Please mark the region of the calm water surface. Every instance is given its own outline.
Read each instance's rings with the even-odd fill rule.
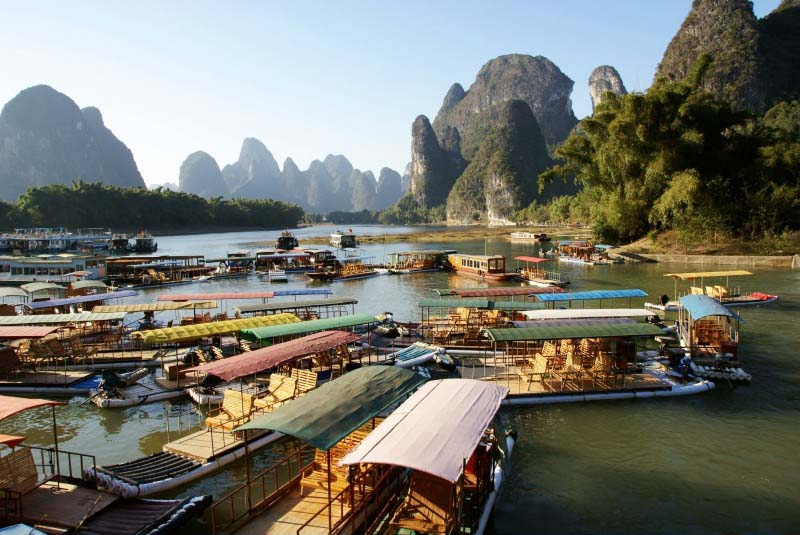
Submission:
[[[715,392],[684,398],[605,402],[545,407],[521,407],[504,411],[509,423],[520,435],[513,456],[513,471],[493,517],[492,533],[589,534],[784,534],[800,532],[800,277],[800,271],[759,269],[755,276],[742,280],[742,289],[778,293],[782,300],[766,307],[738,309],[746,321],[742,327],[742,357],[754,379],[750,386],[719,385]],[[152,404],[120,410],[100,410],[76,397],[57,411],[63,449],[94,454],[99,464],[115,463],[158,451],[168,438],[199,428],[203,415],[190,403]],[[433,296],[431,288],[483,286],[477,282],[442,273],[384,277],[314,286],[298,275],[278,288],[330,287],[336,296],[351,296],[359,300],[356,312],[378,313],[389,309],[402,321],[418,318],[417,300]],[[673,270],[692,271],[692,266],[648,264],[597,267],[559,266],[575,289],[642,288],[654,296],[672,292],[672,281],[662,275]],[[253,242],[273,240],[278,233],[245,233],[159,237],[159,253],[220,255],[240,249],[253,249]],[[515,255],[537,252],[531,245],[513,244],[498,239],[490,242],[368,244],[364,251],[379,260],[387,253],[412,249],[451,248],[464,252]],[[17,432],[25,435],[29,444],[51,445],[50,412],[43,409],[9,419],[0,425],[0,432]],[[244,479],[244,468],[241,464],[166,495],[170,496],[208,493],[218,496]],[[270,289],[267,279],[252,278],[176,286],[170,292],[205,292]],[[293,446],[283,441],[258,453],[255,463],[262,467],[281,457]],[[358,235],[408,232],[408,227],[352,227]],[[132,301],[150,302],[166,290],[142,290]],[[298,230],[297,237],[329,234],[331,226]],[[639,306],[642,301],[624,301],[614,306]],[[192,531],[205,531],[200,523]],[[228,302],[226,309],[242,302]]]

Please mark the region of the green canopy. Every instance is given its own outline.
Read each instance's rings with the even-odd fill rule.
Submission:
[[[658,326],[648,323],[636,323],[634,324],[590,325],[584,326],[534,327],[487,329],[486,331],[491,339],[498,342],[546,340],[592,338],[655,336],[663,335],[664,331]]]
[[[255,342],[264,342],[274,338],[289,336],[300,336],[322,331],[327,330],[335,330],[360,325],[364,325],[377,322],[376,317],[368,314],[353,314],[355,315],[344,316],[299,322],[292,325],[287,324],[270,326],[265,327],[242,329],[241,334],[242,338]]]
[[[393,366],[373,366],[356,369],[268,413],[256,417],[248,423],[241,426],[235,430],[256,429],[269,429],[299,438],[321,450],[327,450],[372,418],[378,415],[423,383],[426,379],[412,371]]]

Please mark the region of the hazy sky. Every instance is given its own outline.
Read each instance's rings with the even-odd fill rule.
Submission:
[[[357,168],[378,171],[385,165],[401,171],[410,158],[410,125],[417,115],[426,114],[432,121],[450,85],[459,81],[467,90],[482,65],[499,54],[518,53],[546,56],[576,83],[572,96],[575,114],[580,118],[591,112],[587,83],[592,68],[609,63],[617,68],[628,90],[646,90],[665,48],[691,7],[691,0],[535,0],[504,2],[375,0],[371,2],[341,1],[141,1],[0,1],[4,21],[0,49],[0,103],[5,103],[25,87],[45,83],[70,96],[80,107],[97,106],[107,125],[131,150],[147,183],[177,182],[179,166],[188,154],[199,149],[209,152],[221,166],[236,160],[243,138],[256,137],[263,141],[281,165],[288,155],[302,168],[329,153],[344,153]],[[755,12],[760,18],[776,7],[780,0],[754,0]]]

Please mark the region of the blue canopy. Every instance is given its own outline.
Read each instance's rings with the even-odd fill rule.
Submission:
[[[531,294],[544,302],[569,301],[578,300],[592,300],[622,298],[645,297],[649,294],[640,289],[623,289],[621,290],[598,290],[577,292],[563,293]]]
[[[134,296],[138,292],[131,290],[125,290],[121,291],[111,292],[106,293],[86,295],[67,298],[33,302],[26,305],[34,310],[44,308],[48,308],[60,306],[67,306],[80,303],[104,301],[114,299]]]
[[[332,295],[332,290],[328,289],[289,289],[287,290],[275,290],[273,293],[275,297],[284,296],[313,295]]]
[[[272,259],[295,258],[302,258],[310,256],[309,253],[303,252],[297,252],[293,253],[284,253],[264,254],[260,254],[256,257],[259,259],[265,259],[267,260]]]
[[[687,311],[693,320],[698,320],[710,316],[723,316],[732,317],[741,321],[739,315],[727,308],[718,301],[706,295],[686,295],[679,298],[679,302]]]

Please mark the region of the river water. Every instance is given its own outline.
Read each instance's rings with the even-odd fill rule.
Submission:
[[[503,412],[520,437],[512,457],[513,470],[490,525],[490,533],[589,534],[783,534],[800,532],[800,309],[800,270],[759,269],[753,277],[741,278],[741,289],[780,294],[780,301],[769,306],[736,309],[743,315],[741,357],[753,384],[731,388],[722,383],[711,393],[681,398],[511,408]],[[155,452],[171,437],[199,428],[203,415],[189,401],[151,404],[120,410],[101,410],[77,397],[57,410],[62,449],[93,454],[100,465],[120,462]],[[314,286],[298,274],[277,288],[330,287],[336,296],[351,296],[359,301],[355,311],[375,314],[391,310],[400,321],[417,319],[419,299],[435,296],[430,289],[452,287],[477,287],[484,284],[444,273],[389,276]],[[691,266],[672,264],[594,266],[558,265],[573,290],[643,288],[654,299],[663,293],[673,294],[673,283],[664,273],[696,270]],[[274,241],[277,231],[158,237],[160,254],[202,254],[212,257],[243,249],[255,249],[253,242]],[[461,252],[515,255],[536,253],[536,247],[497,239],[451,243],[372,243],[364,247],[366,254],[382,261],[386,253],[415,249],[453,248]],[[24,434],[29,444],[51,446],[50,411],[36,409],[1,422],[0,431]],[[244,479],[242,463],[165,495],[170,496],[201,494],[221,495]],[[168,292],[206,292],[270,289],[267,279],[252,278],[178,286]],[[290,444],[281,441],[256,455],[256,466],[265,466],[288,451]],[[351,227],[357,235],[409,232],[409,227]],[[296,231],[298,238],[328,234],[332,227],[314,227]],[[150,302],[166,290],[142,290],[131,302]],[[624,301],[610,306],[639,306],[643,300]],[[193,533],[205,531],[202,522],[191,527]]]

